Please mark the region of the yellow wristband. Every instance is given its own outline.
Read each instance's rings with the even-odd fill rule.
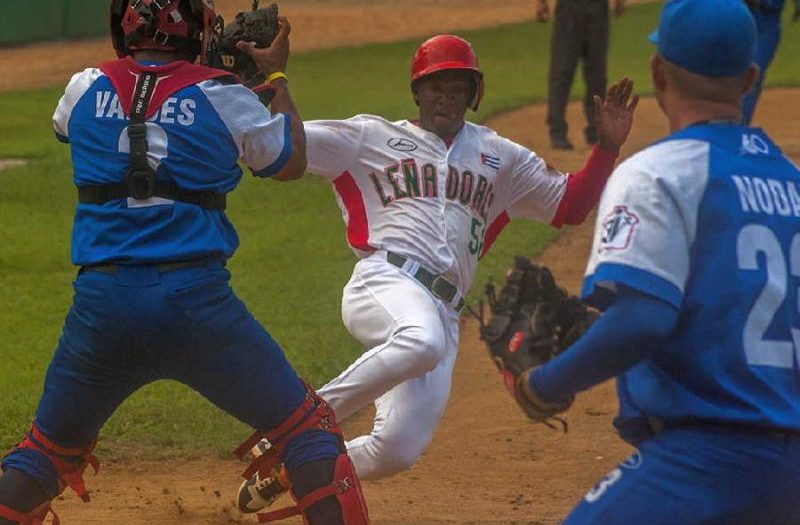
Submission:
[[[266,84],[270,84],[276,80],[282,78],[286,80],[288,83],[288,78],[284,72],[277,71],[272,73],[266,77],[265,82]]]

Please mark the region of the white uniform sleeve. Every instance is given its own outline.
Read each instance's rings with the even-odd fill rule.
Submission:
[[[555,215],[561,200],[566,190],[566,175],[548,167],[545,161],[529,150],[521,146],[516,145],[516,161],[512,169],[508,211],[511,217],[521,217],[545,223],[550,223]]]
[[[237,84],[223,84],[215,80],[207,80],[198,85],[229,131],[239,151],[239,156],[257,177],[267,177],[275,174],[281,170],[289,159],[292,153],[291,126],[291,117],[287,114],[272,115],[253,92],[245,86]]]
[[[69,122],[73,109],[89,88],[103,73],[97,68],[90,68],[73,75],[65,90],[64,94],[60,99],[53,116],[54,131],[58,140],[65,143],[69,143]]]
[[[364,121],[357,117],[346,120],[315,120],[305,122],[305,128],[307,144],[308,171],[317,175],[331,179],[335,178],[345,171],[352,167],[358,155],[364,132]]]
[[[680,309],[690,269],[690,255],[697,229],[697,212],[708,181],[708,144],[700,141],[675,140],[650,147],[619,166],[611,176],[599,205],[592,249],[583,285],[582,296],[602,308],[615,292],[618,285],[624,285],[662,300]]]

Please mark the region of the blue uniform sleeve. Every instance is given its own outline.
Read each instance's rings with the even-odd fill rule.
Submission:
[[[271,114],[254,93],[243,85],[235,84],[223,84],[215,80],[207,80],[198,85],[226,127],[238,149],[240,157],[256,176],[269,177],[279,172],[284,166],[291,156],[293,147],[291,139],[291,117],[287,114]]]
[[[656,351],[672,332],[677,324],[678,310],[672,305],[655,297],[638,292],[633,289],[623,287],[618,290],[613,302],[606,311],[578,341],[566,351],[530,375],[530,386],[549,400],[563,400],[578,392],[616,376],[645,358],[651,352]]]

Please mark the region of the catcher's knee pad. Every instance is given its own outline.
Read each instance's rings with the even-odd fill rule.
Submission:
[[[15,450],[31,449],[46,457],[54,465],[59,484],[59,493],[67,487],[73,489],[84,502],[88,502],[90,498],[83,479],[83,475],[86,468],[91,465],[96,474],[99,469],[99,463],[96,457],[92,453],[96,445],[96,440],[86,447],[63,447],[53,442],[42,433],[35,422],[26,436],[9,454],[13,454]]]
[[[332,408],[306,384],[307,393],[303,402],[279,427],[269,431],[256,431],[233,452],[241,459],[247,457],[250,450],[266,437],[272,447],[254,460],[242,474],[246,480],[257,472],[262,479],[273,474],[282,461],[282,453],[291,440],[308,431],[319,430],[335,435],[338,442],[340,455],[335,458],[321,460],[300,466],[288,472],[294,486],[292,492],[297,502],[297,506],[257,515],[260,522],[269,522],[301,514],[306,525],[367,525],[369,521],[364,497],[352,463],[346,453],[343,437]]]

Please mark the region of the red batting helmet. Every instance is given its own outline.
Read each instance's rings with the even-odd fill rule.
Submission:
[[[134,51],[147,49],[185,52],[200,57],[201,63],[205,61],[206,52],[215,34],[214,28],[217,21],[217,17],[213,0],[111,0],[111,31],[114,48],[120,58],[130,54]]]
[[[446,70],[464,70],[471,71],[474,75],[474,93],[470,106],[473,110],[477,110],[484,93],[484,84],[483,75],[479,68],[477,56],[469,42],[455,35],[444,34],[432,37],[421,44],[417,49],[414,55],[411,68],[411,75],[412,85],[421,78],[436,72]]]

